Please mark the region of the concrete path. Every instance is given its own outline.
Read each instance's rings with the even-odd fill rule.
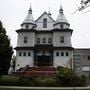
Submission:
[[[4,88],[13,89],[18,89],[21,90],[19,89],[23,90],[26,89],[24,90],[28,89],[26,90],[35,89],[40,90],[40,89],[44,90],[48,90],[46,89],[51,90],[90,90],[90,86],[86,87],[25,87],[21,86],[23,87],[19,86],[0,86],[0,88]]]

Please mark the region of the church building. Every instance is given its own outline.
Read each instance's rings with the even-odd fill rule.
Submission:
[[[22,22],[21,27],[20,29],[16,30],[17,34],[18,34],[17,45],[15,49],[16,51],[16,63],[15,70],[17,70],[19,69],[27,66],[32,67],[42,67],[40,66],[56,67],[61,66],[71,68],[73,69],[73,50],[74,50],[72,46],[71,39],[72,34],[73,30],[71,29],[70,28],[70,24],[67,20],[64,14],[62,6],[61,6],[56,20],[55,20],[51,17],[51,13],[43,12],[41,16],[36,20],[34,20],[32,12],[32,8],[30,6],[30,10],[29,8],[28,13],[24,21]]]

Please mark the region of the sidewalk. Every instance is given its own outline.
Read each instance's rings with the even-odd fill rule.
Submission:
[[[28,90],[33,89],[37,90],[35,89],[39,90],[41,89],[44,90],[90,90],[90,86],[86,87],[25,87],[21,86],[23,87],[19,86],[0,86],[0,88],[4,88],[7,89],[5,88],[10,89],[19,89],[24,90],[22,89]]]

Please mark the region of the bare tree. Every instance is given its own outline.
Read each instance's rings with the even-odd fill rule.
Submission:
[[[78,8],[73,14],[77,12],[77,11],[81,11],[84,10],[90,6],[90,0],[81,0],[80,2],[80,6],[79,4]],[[85,12],[87,12],[90,11],[89,9],[88,11]]]

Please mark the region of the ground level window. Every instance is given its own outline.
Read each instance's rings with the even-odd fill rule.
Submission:
[[[26,56],[26,52],[23,52],[23,56]]]
[[[90,60],[90,56],[88,56],[88,60]]]
[[[64,52],[61,52],[61,56],[64,56]]]
[[[66,52],[66,56],[69,56],[69,52]]]
[[[28,52],[28,56],[31,56],[31,52]]]
[[[56,52],[56,56],[59,56],[59,52]]]
[[[19,56],[22,56],[22,52],[19,52]]]

